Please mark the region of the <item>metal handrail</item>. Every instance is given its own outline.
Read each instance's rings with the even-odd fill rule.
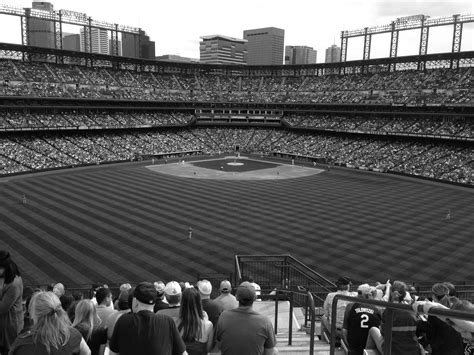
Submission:
[[[402,310],[414,313],[414,311],[411,305],[374,300],[353,297],[337,294],[333,300],[332,306],[331,323],[330,346],[330,355],[335,355],[335,349],[336,327],[337,306],[337,302],[341,300],[349,301],[383,307],[389,310],[387,313],[387,327],[384,340],[384,355],[391,355],[392,330],[393,310]],[[474,313],[467,313],[467,312],[431,307],[427,315],[442,316],[448,316],[454,318],[471,320],[474,321]]]
[[[294,294],[302,295],[306,296],[309,302],[310,313],[311,317],[310,334],[310,350],[309,354],[313,354],[314,350],[315,324],[316,313],[315,312],[315,306],[313,296],[310,291],[302,292],[286,290],[282,289],[281,291],[277,289],[275,296],[275,307],[274,330],[275,334],[279,333],[278,332],[278,303],[279,299],[278,295],[283,294],[289,294],[289,298],[288,301],[290,302],[288,331],[288,345],[292,345],[293,313],[294,308],[293,305],[293,298]]]
[[[309,309],[310,307],[310,313],[311,317],[310,322],[311,326],[310,331],[310,354],[312,355],[314,352],[314,346],[315,326],[315,315],[316,317],[315,311],[315,307],[314,300],[312,294],[308,291],[307,293],[310,304]]]
[[[235,270],[236,284],[242,280],[241,259],[246,258],[250,258],[256,261],[269,259],[282,258],[284,262],[289,263],[287,266],[297,271],[303,275],[314,284],[318,285],[327,291],[334,291],[330,289],[337,287],[334,283],[322,275],[301,262],[292,256],[283,254],[284,255],[235,255]],[[327,284],[325,285],[321,282],[322,281]]]

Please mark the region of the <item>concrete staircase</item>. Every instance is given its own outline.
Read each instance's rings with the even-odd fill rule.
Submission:
[[[297,354],[304,355],[302,354],[310,355],[310,336],[304,331],[297,331],[293,332],[292,343],[291,345],[288,345],[288,332],[281,332],[276,335],[277,339],[277,347],[279,351],[278,354],[281,355],[290,355]],[[324,341],[318,340],[320,339],[315,335],[314,350],[313,355],[328,355],[330,347],[328,343]],[[344,351],[341,349],[336,349],[335,354],[338,355],[345,355]]]
[[[309,350],[310,346],[310,336],[304,327],[304,312],[299,308],[294,308],[292,316],[292,344],[288,346],[289,332],[289,323],[290,319],[289,308],[289,302],[280,300],[278,308],[277,332],[276,336],[277,340],[277,347],[279,351],[278,355],[306,354],[310,354]],[[328,355],[330,347],[326,341],[319,340],[317,335],[320,334],[320,323],[316,322],[314,349],[313,355]],[[275,311],[274,302],[255,302],[253,308],[257,311],[269,317],[274,326]],[[335,355],[342,355],[346,353],[341,349],[337,349]]]

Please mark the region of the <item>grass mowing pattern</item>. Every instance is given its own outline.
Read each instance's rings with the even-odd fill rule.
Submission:
[[[56,281],[69,285],[86,284],[96,281],[114,283],[161,279],[194,280],[198,272],[233,273],[233,255],[238,254],[290,254],[324,275],[333,278],[343,274],[361,281],[395,279],[419,281],[474,281],[472,252],[474,245],[474,190],[393,176],[336,169],[313,176],[284,180],[248,181],[207,180],[178,178],[153,172],[138,164],[126,164],[20,177],[0,180],[0,248],[10,250],[21,269],[26,284],[43,284]],[[23,192],[28,196],[27,206],[20,203]],[[193,227],[193,240],[187,240],[189,226]],[[451,209],[451,220],[445,220],[447,209]]]

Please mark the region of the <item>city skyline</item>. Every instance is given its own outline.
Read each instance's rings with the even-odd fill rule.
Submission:
[[[437,1],[419,0],[415,1],[361,0],[337,0],[319,5],[315,1],[299,0],[290,4],[281,0],[240,1],[239,6],[222,4],[216,0],[171,2],[155,4],[139,0],[134,1],[132,6],[126,6],[126,2],[114,1],[94,2],[90,0],[74,3],[63,0],[51,1],[55,10],[66,9],[84,13],[96,20],[142,28],[156,44],[156,56],[171,54],[192,58],[199,58],[199,37],[216,34],[243,39],[243,30],[267,27],[276,27],[285,30],[285,46],[312,46],[318,53],[317,63],[323,63],[325,49],[334,44],[340,47],[340,33],[344,30],[351,30],[387,24],[399,17],[422,14],[433,17],[451,16],[455,14],[469,14],[474,12],[472,1]],[[443,26],[431,30],[428,53],[449,52],[451,48],[453,26]],[[21,43],[21,34],[19,17],[0,15],[0,42]],[[419,31],[406,31],[401,34],[398,56],[417,54],[419,42]],[[389,34],[372,36],[371,58],[389,57]],[[474,50],[474,23],[464,25],[461,51]],[[349,40],[347,60],[362,59],[363,49],[362,38]],[[32,1],[16,0],[4,0],[3,4],[19,8],[31,7]],[[63,32],[79,32],[79,26],[64,25]]]

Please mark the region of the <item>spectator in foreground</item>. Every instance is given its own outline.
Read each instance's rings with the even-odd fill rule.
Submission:
[[[214,328],[211,321],[204,317],[204,313],[202,306],[200,294],[198,290],[194,288],[187,288],[183,291],[179,318],[177,322],[178,329],[186,346],[186,350],[189,355],[205,355],[210,352],[213,346]]]
[[[392,355],[419,355],[421,350],[416,335],[416,318],[413,312],[395,309],[393,309],[392,335],[391,350]],[[386,321],[386,309],[382,315],[382,320],[381,327],[374,327],[370,328],[366,348],[369,349],[373,349],[377,348],[380,353],[383,354],[385,325]],[[394,281],[390,289],[390,302],[399,303],[404,303],[407,295],[407,286],[404,282],[398,281]]]
[[[160,309],[156,312],[162,314],[172,317],[176,321],[179,316],[180,305],[182,296],[182,291],[181,287],[178,282],[174,281],[169,281],[166,285],[164,292],[165,297],[169,307]]]
[[[96,292],[96,296],[97,304],[96,306],[97,314],[101,320],[102,324],[106,324],[109,318],[117,313],[117,310],[111,308],[112,302],[112,293],[108,287],[100,287]]]
[[[169,308],[169,305],[166,300],[164,291],[166,286],[163,281],[158,281],[154,283],[155,288],[157,291],[157,300],[155,304],[154,310],[155,314],[158,310],[162,309]]]
[[[38,292],[32,297],[29,308],[30,315],[33,321],[33,325],[32,329],[18,336],[13,344],[9,354],[11,355],[42,354],[69,354],[90,355],[90,350],[79,331],[72,327],[66,313],[62,308],[59,298],[52,292]]]
[[[219,317],[222,312],[222,307],[220,303],[213,300],[211,300],[210,296],[212,292],[212,284],[207,280],[200,280],[197,284],[201,297],[203,309],[207,314],[209,319],[212,323],[215,328]]]
[[[372,305],[365,304],[354,302],[356,303],[349,303],[346,308],[343,325],[343,333],[344,339],[348,347],[348,355],[362,355],[366,344],[369,330],[372,327],[379,327],[381,322],[381,314],[379,309]],[[376,288],[367,284],[363,284],[358,287],[358,297],[362,299],[373,299],[376,292]]]
[[[336,295],[340,295],[356,297],[358,293],[350,292],[351,281],[349,278],[342,276],[336,281],[337,291],[329,293],[326,298],[323,305],[324,313],[321,319],[321,337],[323,340],[325,336],[330,334],[331,326],[332,310],[332,306],[333,300]],[[336,343],[339,343],[343,335],[342,332],[344,316],[346,307],[349,302],[343,300],[339,300],[337,304],[336,325]]]
[[[437,317],[432,315],[428,315],[426,333],[426,337],[431,347],[431,351],[432,355],[452,355],[463,354],[463,343],[461,335],[450,325]],[[449,294],[449,288],[444,284],[438,283],[433,285],[432,289],[433,295],[433,302],[441,304],[448,308],[452,307],[451,306]]]
[[[244,282],[237,288],[236,297],[239,303],[239,307],[232,310],[224,311],[221,315],[217,325],[216,336],[217,344],[221,351],[222,355],[261,354],[269,355],[275,353],[276,340],[273,327],[269,319],[253,310],[253,304],[257,297],[255,289],[249,282]]]
[[[163,354],[170,355],[185,353],[185,345],[172,318],[159,313],[157,314],[153,313],[154,304],[156,300],[157,294],[156,290],[153,284],[148,282],[142,282],[136,286],[133,295],[132,308],[133,312],[122,315],[117,322],[109,344],[110,348],[110,354],[131,355],[154,354]]]
[[[88,299],[79,301],[76,307],[74,321],[72,326],[79,331],[89,347],[91,351],[91,355],[103,355],[107,341],[107,330],[101,325],[101,321],[97,314],[95,307],[92,301]]]
[[[436,317],[450,325],[460,334],[463,339],[464,352],[461,354],[474,354],[474,321],[466,320],[458,318],[436,315]],[[449,308],[440,303],[427,301],[417,301],[412,306],[415,312],[423,312],[427,315],[431,308],[449,309]],[[470,302],[466,300],[457,300],[451,307],[452,310],[462,311],[470,313],[474,313],[474,305]]]
[[[0,253],[0,337],[0,355],[6,355],[16,337],[23,328],[24,324],[23,297],[23,282],[18,267],[12,260],[8,251],[1,250]]]
[[[220,287],[220,293],[221,293],[215,300],[215,301],[220,303],[222,307],[223,310],[227,310],[234,309],[238,307],[238,302],[234,295],[231,294],[232,287],[230,282],[227,280],[225,280],[221,282]]]

